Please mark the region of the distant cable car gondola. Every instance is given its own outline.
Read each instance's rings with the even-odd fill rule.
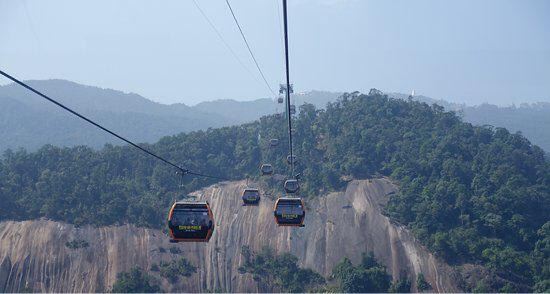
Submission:
[[[282,197],[277,199],[274,209],[274,214],[276,223],[280,226],[298,226],[302,227],[304,222],[305,216],[305,212],[304,203],[301,198],[287,197]]]
[[[283,97],[278,97],[277,102],[280,104],[282,104],[284,101]]]
[[[290,114],[292,114],[292,115],[296,113],[296,109],[295,105],[290,105]]]
[[[297,159],[296,155],[287,155],[286,159],[288,164],[292,164],[292,163],[296,164],[298,160]]]
[[[299,183],[297,179],[287,179],[284,184],[284,188],[287,193],[292,194],[297,193],[300,188]]]
[[[271,139],[270,141],[270,145],[271,147],[275,147],[278,146],[279,142],[279,140],[277,139]]]
[[[260,168],[262,175],[269,175],[273,174],[273,166],[270,164],[262,164]]]
[[[242,198],[244,205],[255,205],[259,204],[260,198],[260,194],[259,189],[247,188],[243,190]]]
[[[173,204],[170,210],[168,218],[168,225],[171,239],[170,242],[208,242],[212,235],[214,228],[214,222],[212,212],[207,201],[196,202],[190,201],[178,201]]]
[[[280,84],[279,93],[280,94],[286,93],[287,89],[287,85],[283,84]],[[293,88],[293,84],[289,84],[291,85],[288,85],[288,89],[290,94],[294,93]]]

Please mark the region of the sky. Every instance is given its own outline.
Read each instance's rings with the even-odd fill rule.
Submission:
[[[372,87],[387,92],[416,93],[434,98],[473,105],[485,102],[501,105],[540,101],[550,102],[550,1],[540,0],[462,0],[458,1],[412,0],[288,0],[290,57],[290,78],[296,92],[315,90],[347,92],[357,91],[366,92]],[[0,69],[20,79],[65,79],[84,84],[136,93],[160,103],[184,103],[190,105],[203,101],[218,99],[249,100],[274,96],[262,81],[233,20],[225,0],[195,0],[216,27],[235,55],[226,46],[199,11],[193,0],[165,1],[124,1],[0,0]],[[280,0],[229,0],[271,88],[276,92],[284,77]],[[0,77],[0,84],[7,84],[7,80]]]

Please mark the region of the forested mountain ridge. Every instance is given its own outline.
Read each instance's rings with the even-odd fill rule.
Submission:
[[[82,85],[62,80],[48,80],[44,81],[28,81],[29,85],[56,99],[60,102],[118,132],[123,133],[130,139],[140,141],[153,142],[166,135],[210,127],[216,127],[232,124],[231,120],[208,113],[195,110],[182,104],[172,105],[165,105],[153,102],[136,94],[128,94],[118,91]],[[59,146],[68,146],[85,145],[95,148],[100,148],[106,143],[121,144],[118,140],[92,127],[87,123],[82,121],[16,84],[0,85],[0,134],[3,139],[0,143],[0,151],[9,148],[16,149],[22,147],[31,150],[35,150],[47,143]]]
[[[203,102],[193,106],[182,104],[167,105],[156,103],[136,94],[82,85],[64,80],[46,80],[42,81],[28,81],[31,85],[94,119],[110,128],[122,133],[130,139],[139,142],[152,143],[164,136],[213,127],[229,126],[254,121],[262,116],[284,111],[283,105],[275,103],[272,99],[264,98],[248,101],[237,101],[228,99]],[[120,141],[98,130],[62,111],[37,96],[14,84],[0,86],[0,135],[3,139],[0,143],[0,152],[9,148],[14,149],[23,148],[34,151],[45,144],[70,147],[84,144],[97,150],[107,143],[119,145]],[[519,131],[531,141],[550,152],[550,133],[545,130],[550,129],[550,103],[521,104],[520,106],[498,106],[487,104],[472,106],[458,104],[418,95],[412,99],[431,104],[437,104],[444,107],[446,111],[455,111],[467,122],[477,125],[489,125],[506,128],[512,132]],[[293,94],[292,101],[297,105],[311,103],[319,109],[325,107],[328,102],[335,102],[342,93],[321,91],[311,91]],[[387,96],[406,100],[408,95],[389,92]]]
[[[339,101],[327,105],[326,110],[319,110],[309,104],[303,105],[294,123],[296,130],[295,148],[300,162],[298,169],[302,174],[302,195],[309,198],[340,190],[346,185],[345,178],[366,178],[377,175],[388,175],[399,184],[400,192],[392,196],[386,210],[393,219],[409,226],[420,240],[439,256],[454,264],[474,263],[483,265],[508,282],[505,289],[492,289],[488,280],[479,289],[520,291],[524,287],[539,291],[548,290],[549,278],[547,269],[550,243],[550,164],[545,160],[543,151],[519,134],[511,134],[506,129],[473,126],[439,106],[412,101],[393,99],[373,91],[373,95],[343,95]],[[182,193],[172,169],[140,154],[126,146],[118,147],[108,146],[98,152],[85,147],[63,148],[47,146],[32,154],[22,151],[6,153],[0,167],[2,218],[25,219],[42,217],[74,223],[104,225],[127,222],[145,226],[159,227],[163,225],[166,210],[170,202]],[[235,179],[258,174],[258,165],[263,162],[273,163],[277,173],[285,173],[286,129],[282,118],[267,116],[255,122],[239,126],[193,132],[164,138],[148,147],[190,169]],[[211,180],[187,178],[184,191],[191,191],[208,184]],[[269,138],[280,138],[282,148],[268,149]]]
[[[203,102],[191,107],[200,111],[218,114],[224,117],[233,117],[238,116],[241,123],[253,121],[259,119],[261,116],[284,112],[285,107],[284,104],[277,104],[273,99],[263,98],[249,101],[237,101],[230,99],[215,100],[206,102]],[[317,108],[324,108],[327,103],[336,101],[337,99],[342,93],[336,92],[316,91],[312,91],[293,94],[291,99],[292,103],[298,106],[307,103],[313,104]]]
[[[123,134],[130,139],[139,142],[155,142],[164,136],[213,127],[219,127],[239,124],[256,120],[261,116],[282,111],[283,107],[266,98],[249,101],[219,100],[200,103],[194,106],[188,106],[182,103],[167,105],[154,102],[136,94],[83,85],[63,80],[36,80],[28,81],[29,85],[109,128]],[[3,139],[0,143],[0,152],[9,148],[14,149],[23,148],[34,151],[45,144],[70,147],[84,145],[97,149],[108,143],[119,145],[120,141],[61,110],[52,104],[16,84],[0,85],[0,135]],[[301,104],[305,101],[313,102],[317,105],[324,105],[329,101],[334,101],[339,94],[314,91],[292,96]]]
[[[523,104],[516,106],[499,107],[489,104],[483,104],[476,106],[463,108],[462,113],[465,120],[474,124],[481,125],[490,125],[503,127],[513,132],[520,132],[531,141],[543,148],[546,152],[550,152],[550,124],[550,103],[546,102],[539,102],[531,104]]]
[[[546,131],[550,129],[550,103],[546,102],[527,103],[523,103],[519,105],[501,106],[485,103],[473,106],[469,105],[454,103],[439,99],[435,99],[420,95],[412,97],[415,100],[432,104],[437,104],[444,107],[448,111],[454,111],[466,121],[475,125],[488,125],[505,128],[512,132],[520,132],[533,143],[543,148],[546,152],[550,152],[550,132]],[[403,99],[408,99],[408,95],[397,93],[389,93],[388,96]]]

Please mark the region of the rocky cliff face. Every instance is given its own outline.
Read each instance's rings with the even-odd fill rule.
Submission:
[[[381,214],[381,207],[397,188],[387,179],[351,181],[344,193],[333,193],[307,202],[305,228],[276,227],[272,212],[274,201],[264,196],[259,207],[242,207],[240,198],[245,182],[229,182],[217,184],[195,193],[200,198],[210,201],[215,216],[216,226],[214,234],[209,243],[170,244],[162,231],[135,227],[131,225],[98,228],[90,227],[75,228],[71,225],[44,220],[0,223],[0,291],[15,292],[27,289],[46,292],[88,292],[107,291],[115,281],[117,273],[138,266],[148,270],[153,264],[184,256],[198,267],[197,273],[173,285],[161,279],[163,290],[195,292],[219,290],[228,291],[253,292],[257,290],[250,276],[239,274],[237,269],[244,262],[240,252],[244,244],[256,251],[267,245],[281,252],[290,252],[298,257],[302,266],[311,268],[326,276],[330,274],[333,266],[346,256],[354,262],[359,262],[362,252],[372,251],[378,259],[395,278],[406,273],[414,284],[419,273],[423,273],[435,292],[455,292],[459,290],[453,279],[454,272],[449,266],[438,260],[416,241],[410,232],[402,227],[391,223],[389,219]],[[71,249],[66,247],[65,242],[75,240],[86,240],[89,244],[87,248]],[[163,249],[178,247],[182,253],[171,253]]]

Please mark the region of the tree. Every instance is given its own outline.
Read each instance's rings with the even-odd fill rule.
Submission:
[[[153,277],[142,271],[139,267],[135,267],[128,272],[122,272],[117,274],[117,279],[112,288],[112,293],[153,293],[160,292],[160,289]]]
[[[159,266],[160,272],[161,277],[168,279],[172,284],[178,281],[180,277],[189,277],[196,272],[196,267],[190,262],[185,258],[183,257],[176,261],[174,259],[170,262],[161,262]]]
[[[392,283],[390,287],[388,292],[393,293],[407,293],[411,292],[411,283],[409,279],[407,278],[400,278]]]
[[[338,285],[339,291],[350,293],[372,293],[387,292],[390,286],[391,280],[391,276],[386,273],[386,268],[377,262],[372,252],[368,254],[363,254],[362,261],[358,266],[354,266],[348,258],[345,258],[334,267],[332,271],[332,278],[336,280]]]
[[[533,254],[534,258],[535,270],[534,272],[536,273],[535,279],[534,292],[546,293],[550,292],[550,222],[547,222],[538,230],[537,235],[539,236],[539,240],[536,242],[535,247]]]
[[[305,292],[325,282],[323,277],[319,274],[310,269],[303,269],[298,266],[298,258],[289,253],[277,254],[269,247],[265,247],[257,254],[251,251],[248,246],[243,246],[241,252],[246,262],[238,269],[241,274],[252,274],[253,278],[257,283],[258,288],[260,292],[275,292],[275,290],[282,292],[289,292],[298,293]]]

